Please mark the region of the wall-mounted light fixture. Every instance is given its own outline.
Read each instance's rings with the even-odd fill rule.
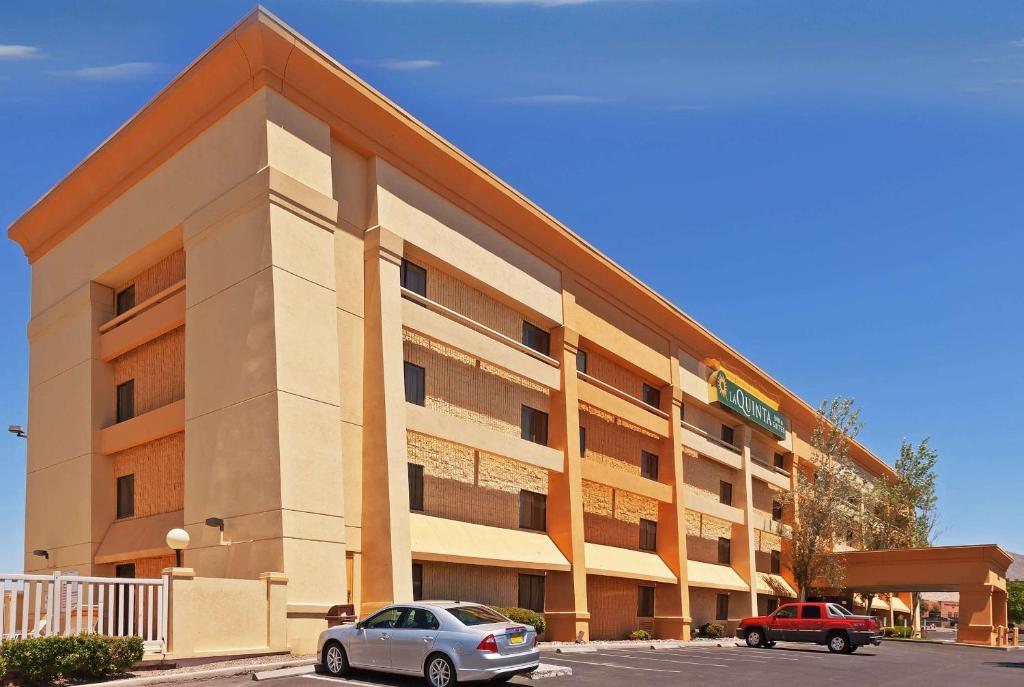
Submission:
[[[47,550],[41,549],[37,549],[32,552],[34,556],[41,557],[49,561],[49,554]]]
[[[210,527],[218,528],[220,533],[219,544],[222,546],[229,546],[233,544],[251,543],[254,540],[247,540],[235,542],[225,539],[225,523],[222,518],[214,517],[210,517],[205,520],[205,524]]]
[[[9,425],[8,430],[11,434],[21,438],[26,438],[27,434],[22,426],[18,425]]]
[[[182,558],[182,551],[187,548],[190,542],[190,536],[184,529],[178,528],[169,530],[166,536],[166,542],[169,548],[175,550],[176,567],[182,567],[183,563]]]

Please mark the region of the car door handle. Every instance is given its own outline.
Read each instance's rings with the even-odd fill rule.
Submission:
[[[433,640],[435,638],[431,636],[427,636],[429,637],[423,637],[423,641],[425,642],[429,642]]]

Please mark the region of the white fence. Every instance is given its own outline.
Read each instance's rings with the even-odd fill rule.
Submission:
[[[140,636],[153,648],[166,646],[168,578],[142,579],[92,577],[56,573],[52,575],[18,575],[0,574],[0,642],[41,636],[92,633],[110,636]]]

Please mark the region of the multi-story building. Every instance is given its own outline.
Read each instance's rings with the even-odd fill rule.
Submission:
[[[273,17],[258,10],[221,39],[9,228],[33,266],[25,570],[151,576],[174,563],[164,533],[183,526],[192,537],[183,564],[206,577],[249,578],[270,570],[288,573],[288,612],[296,633],[320,623],[328,606],[350,600],[364,613],[396,599],[457,598],[544,611],[553,638],[615,638],[644,627],[663,637],[686,637],[692,626],[763,612],[795,594],[786,561],[784,492],[792,488],[795,466],[809,457],[815,410],[690,317]],[[856,444],[851,455],[869,476],[889,472],[884,462]]]

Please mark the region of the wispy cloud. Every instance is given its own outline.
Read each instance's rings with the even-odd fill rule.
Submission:
[[[541,95],[518,96],[495,99],[488,101],[493,104],[499,104],[525,106],[552,106],[598,104],[608,102],[607,100],[597,97],[574,94],[547,94]]]
[[[0,44],[0,61],[10,61],[36,59],[43,57],[42,51],[38,48],[34,46],[10,44]]]
[[[94,81],[119,81],[146,78],[162,74],[167,70],[167,66],[159,63],[151,62],[127,62],[112,65],[85,67],[78,69],[54,72],[54,74]]]
[[[1024,48],[1024,38],[1016,40],[1010,42],[1009,44],[1014,47],[1020,48]]]
[[[434,68],[440,66],[441,62],[437,60],[425,59],[385,59],[371,62],[374,66],[384,69],[396,71],[417,71]]]

